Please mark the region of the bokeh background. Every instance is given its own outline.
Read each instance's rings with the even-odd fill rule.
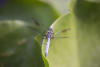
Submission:
[[[69,1],[71,0],[39,0],[42,1],[46,2],[52,5],[52,7],[53,5],[55,9],[56,8],[61,15],[62,13],[62,15],[68,12],[68,8],[67,8],[69,4]]]

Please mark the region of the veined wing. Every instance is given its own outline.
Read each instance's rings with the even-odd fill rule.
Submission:
[[[57,35],[55,34],[62,34],[63,32],[63,34],[69,31],[70,29],[71,28],[66,28],[68,29],[65,29],[61,31],[53,33],[53,34]]]

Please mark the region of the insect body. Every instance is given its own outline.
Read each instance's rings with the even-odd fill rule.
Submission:
[[[47,39],[45,51],[45,58],[47,56],[50,44],[50,40],[53,38],[69,38],[65,36],[63,37],[55,37],[54,34],[57,34],[66,32],[70,29],[68,28],[63,30],[59,32],[54,33],[51,27],[48,29],[48,31],[44,37],[43,39],[46,38]]]
[[[45,58],[47,56],[49,47],[50,45],[50,41],[52,37],[52,33],[53,33],[51,26],[48,31],[46,36],[47,40],[45,52]]]

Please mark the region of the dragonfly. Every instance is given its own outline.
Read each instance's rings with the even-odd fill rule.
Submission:
[[[52,25],[51,25],[48,30],[43,36],[41,46],[43,44],[43,40],[46,39],[46,44],[45,53],[45,57],[47,57],[50,45],[50,43],[51,39],[58,38],[69,38],[65,36],[63,37],[55,37],[54,35],[61,33],[62,33],[66,32],[70,30],[70,28],[67,28],[62,30],[58,32],[55,32],[54,34],[52,27]],[[34,18],[32,18],[34,22],[37,26],[41,26],[40,25]]]
[[[54,33],[52,27],[49,27],[48,32],[46,34],[43,39],[46,38],[47,39],[45,51],[45,56],[46,58],[49,50],[50,44],[50,40],[54,38],[69,38],[64,36],[65,37],[56,37],[52,35],[64,32],[66,32],[70,29],[68,28],[63,30],[59,32]]]

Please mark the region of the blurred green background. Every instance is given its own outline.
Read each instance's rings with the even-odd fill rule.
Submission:
[[[66,7],[69,5],[69,1],[71,0],[39,0],[42,1],[46,2],[52,5],[52,7],[53,5],[55,9],[56,8],[59,13],[62,14],[62,15],[67,13],[68,12],[68,8]]]
[[[71,0],[70,5],[68,0],[0,0],[0,67],[100,67],[100,20],[100,1],[96,0]],[[61,38],[51,39],[50,45],[49,52],[47,57],[44,57],[44,52],[46,41],[45,39],[44,42],[45,42],[41,48],[41,45],[42,37],[51,25],[54,32],[61,31],[61,30],[70,28],[72,30],[70,30],[66,33],[60,34],[60,36],[64,36],[62,35],[69,37],[63,39]],[[69,8],[68,6],[69,4]]]

